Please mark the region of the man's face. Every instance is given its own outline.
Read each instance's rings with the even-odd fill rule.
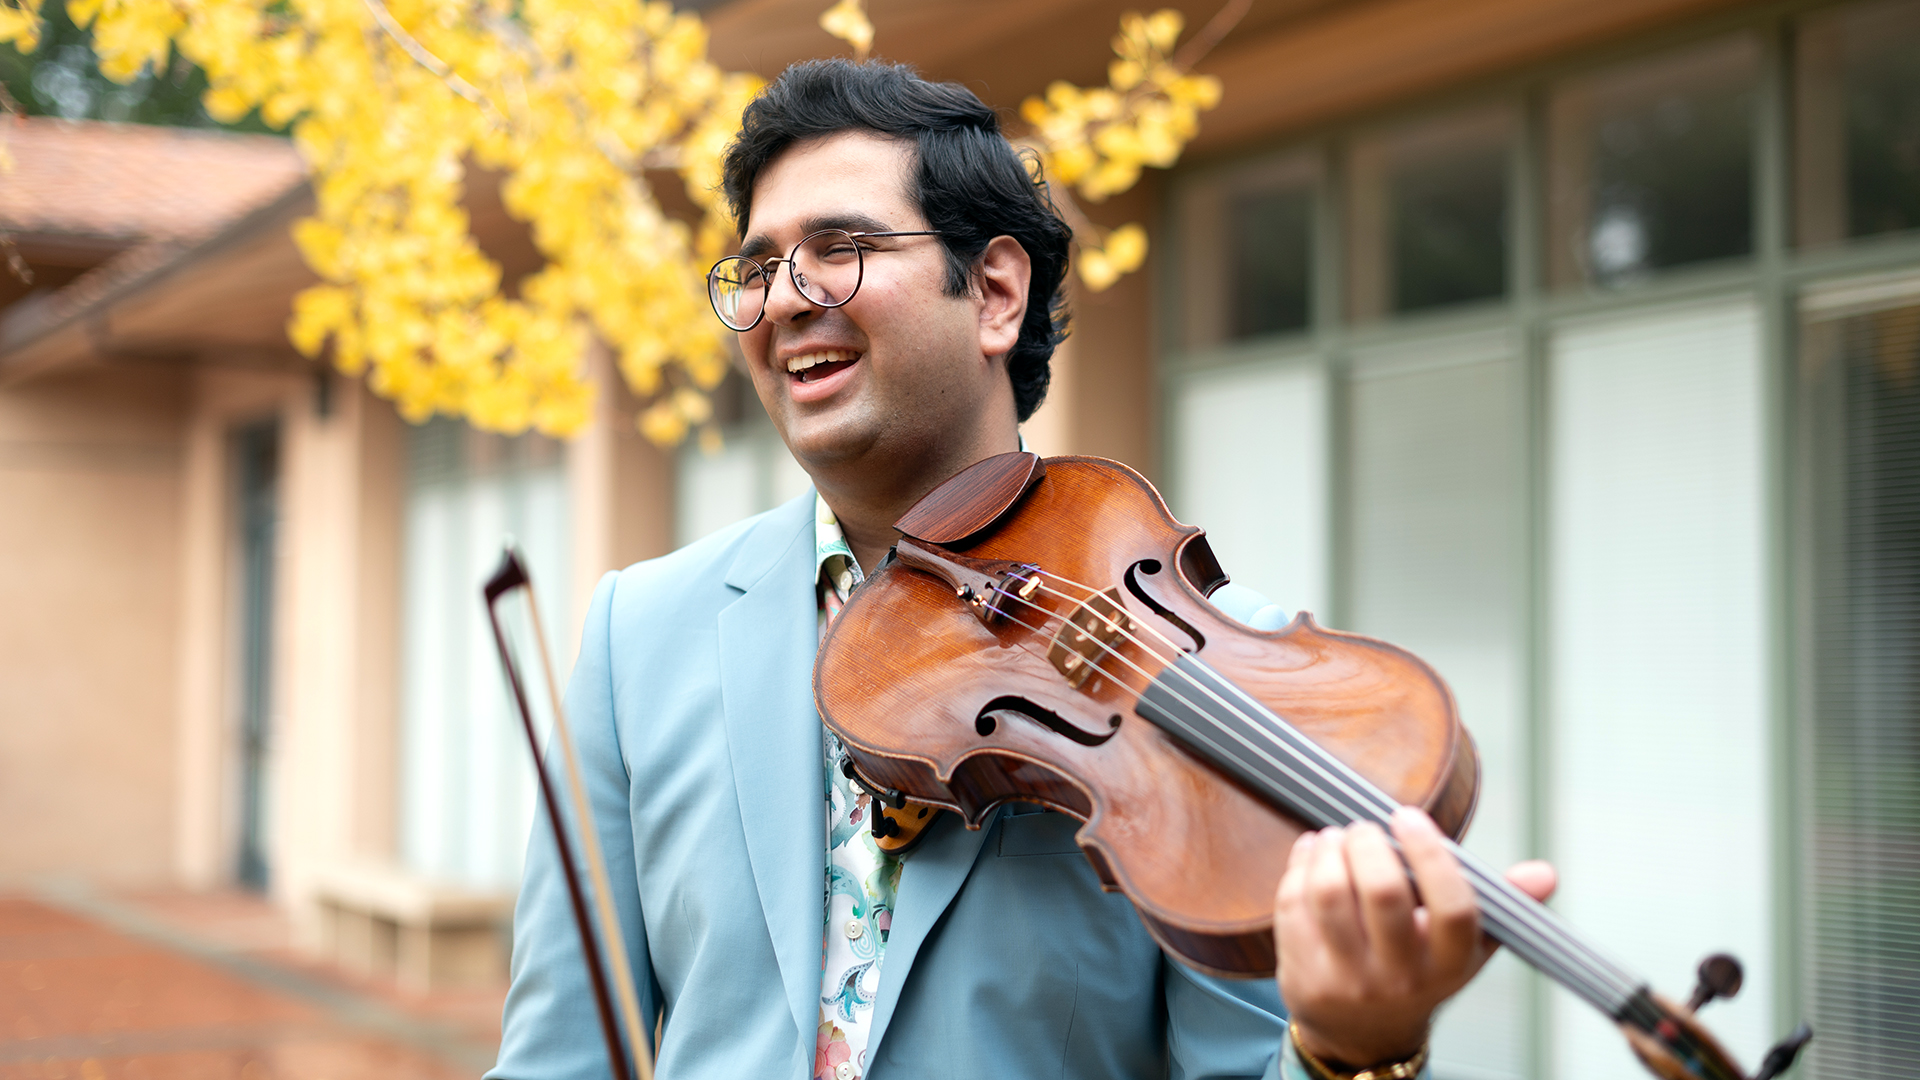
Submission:
[[[936,467],[978,439],[983,424],[993,423],[999,400],[1011,401],[1003,359],[987,357],[986,346],[1007,347],[983,328],[981,301],[973,295],[947,296],[945,256],[938,236],[863,239],[864,276],[853,299],[836,308],[817,308],[797,292],[785,262],[778,266],[759,325],[739,336],[749,372],[769,416],[796,457],[817,478],[838,468],[891,473]],[[755,259],[784,258],[800,240],[819,229],[838,228],[852,233],[925,230],[929,227],[909,194],[912,144],[862,132],[847,132],[793,145],[757,176],[742,253]]]

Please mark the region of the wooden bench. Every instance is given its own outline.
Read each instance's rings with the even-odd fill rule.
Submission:
[[[350,972],[367,977],[395,979],[403,988],[418,992],[450,987],[496,984],[507,979],[513,894],[474,890],[434,883],[396,868],[358,865],[325,868],[316,875],[315,897],[319,912],[319,942],[323,957]]]

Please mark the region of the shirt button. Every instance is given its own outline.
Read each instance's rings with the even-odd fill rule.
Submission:
[[[843,1061],[835,1067],[834,1074],[837,1080],[851,1080],[855,1076],[854,1065],[849,1061]]]
[[[849,919],[844,928],[845,936],[850,940],[857,940],[864,936],[865,930],[864,921],[857,919]]]

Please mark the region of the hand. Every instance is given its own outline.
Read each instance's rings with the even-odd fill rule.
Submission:
[[[1278,982],[1303,1046],[1316,1057],[1356,1069],[1409,1058],[1425,1043],[1436,1007],[1466,985],[1487,961],[1498,945],[1480,932],[1477,899],[1432,821],[1418,809],[1401,807],[1390,824],[1405,856],[1405,865],[1378,826],[1367,823],[1300,836],[1276,894],[1275,924],[1279,961]],[[1532,860],[1510,868],[1507,879],[1538,900],[1551,895],[1557,879],[1551,865]],[[1420,902],[1406,874],[1411,866]]]

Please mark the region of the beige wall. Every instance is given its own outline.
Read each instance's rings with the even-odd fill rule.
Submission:
[[[315,377],[307,371],[248,371],[215,362],[192,375],[182,497],[183,539],[178,573],[184,595],[179,626],[179,794],[174,846],[178,878],[197,888],[227,883],[233,875],[238,828],[238,561],[232,439],[237,428],[271,418],[280,423],[280,510],[271,659],[268,858],[276,893],[296,897],[318,863],[391,857],[394,833],[400,519],[404,462],[401,421],[355,382],[334,378],[327,415],[320,413]]]
[[[1157,328],[1152,318],[1155,281],[1152,256],[1146,266],[1099,293],[1086,289],[1075,275],[1070,278],[1071,333],[1052,359],[1052,380],[1046,401],[1022,429],[1032,449],[1045,456],[1077,453],[1121,460],[1158,483],[1158,399],[1154,363],[1157,350]],[[1138,222],[1147,227],[1151,243],[1166,243],[1170,240],[1155,213],[1158,202],[1158,177],[1149,175],[1133,190],[1100,205],[1100,220],[1115,224]]]
[[[184,495],[186,538],[180,576],[189,597],[181,616],[182,739],[178,765],[181,813],[175,841],[183,880],[202,887],[230,880],[236,839],[235,563],[231,437],[236,427],[277,416],[282,436],[281,524],[274,641],[269,855],[276,893],[298,913],[309,913],[313,880],[333,866],[392,861],[397,836],[400,657],[399,633],[406,460],[405,425],[388,405],[351,380],[335,377],[331,415],[320,416],[310,375],[241,375],[208,367],[192,383]],[[602,571],[667,550],[671,479],[666,459],[632,430],[633,401],[617,385],[602,394],[600,423],[567,450],[578,590],[589,590]],[[596,368],[605,376],[605,357],[595,354]]]
[[[401,422],[390,407],[354,381],[338,381],[329,414],[322,416],[310,392],[282,413],[282,514],[275,618],[270,856],[273,891],[304,914],[315,875],[332,865],[389,859],[394,851],[397,740],[399,577],[404,459]]]
[[[176,691],[175,630],[178,623],[183,381],[177,370],[127,369],[68,376],[0,390],[0,662],[0,865],[0,876],[18,879],[54,874],[130,883],[156,882],[171,876]]]
[[[589,373],[598,388],[592,426],[567,447],[568,490],[573,532],[571,610],[579,620],[588,608],[594,586],[605,572],[669,552],[674,544],[674,459],[645,441],[634,424],[638,406],[615,368],[607,347],[596,342],[588,358]],[[569,641],[578,637],[577,625],[562,635]]]

